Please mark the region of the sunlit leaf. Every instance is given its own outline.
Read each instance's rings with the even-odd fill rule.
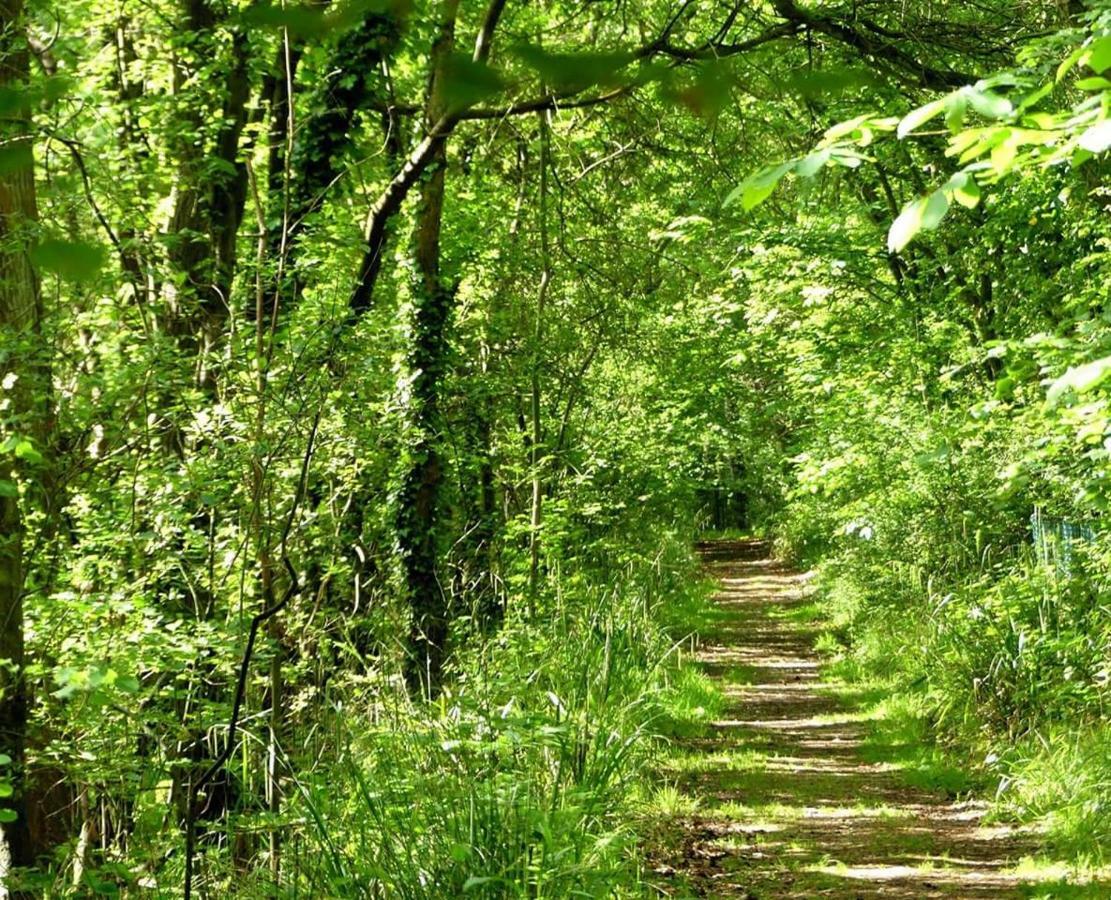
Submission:
[[[965,117],[967,112],[968,104],[967,100],[963,94],[958,94],[948,105],[946,111],[945,122],[951,133],[955,134],[959,132],[964,123]]]
[[[816,151],[803,158],[797,165],[795,170],[798,175],[802,177],[811,177],[826,166],[831,159],[832,151],[830,148],[824,148]]]
[[[946,99],[942,98],[912,111],[900,121],[897,130],[897,135],[900,139],[905,137],[930,120],[946,111]]]
[[[1013,104],[1006,98],[990,92],[970,89],[965,92],[969,105],[979,114],[987,118],[998,119],[1008,117],[1014,110]]]
[[[1015,160],[1017,153],[1017,148],[1015,143],[1009,139],[1005,139],[994,146],[991,151],[990,157],[992,166],[998,175],[1005,174],[1012,166]]]
[[[981,200],[981,188],[973,175],[965,173],[957,173],[950,181],[948,187],[952,197],[961,205],[969,209],[975,208]]]
[[[1080,137],[1078,141],[1080,147],[1091,153],[1096,154],[1106,151],[1111,145],[1111,119],[1106,119],[1087,129]]]
[[[1097,73],[1102,73],[1111,67],[1111,36],[1105,36],[1095,39],[1087,49],[1085,63],[1089,68]]]
[[[1067,392],[1084,393],[1101,385],[1111,374],[1111,355],[1082,365],[1071,367],[1059,378],[1052,383],[1047,390],[1046,399],[1050,406],[1056,405]]]
[[[887,246],[889,251],[895,253],[901,252],[919,232],[922,226],[922,220],[926,204],[925,198],[919,198],[907,205],[892,224],[889,230]]]
[[[832,152],[831,161],[841,166],[853,169],[859,168],[866,158],[861,154],[850,150],[842,149],[837,149]]]
[[[930,195],[927,200],[921,216],[921,228],[925,230],[933,230],[937,228],[949,208],[949,201],[943,190],[937,190]]]
[[[862,125],[870,120],[871,116],[868,114],[864,114],[837,124],[827,129],[824,135],[825,139],[831,141],[836,140],[849,135],[857,131]]]

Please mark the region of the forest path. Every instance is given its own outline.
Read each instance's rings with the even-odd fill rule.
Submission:
[[[983,824],[986,803],[960,799],[940,788],[937,756],[922,772],[922,748],[909,746],[875,728],[881,698],[858,689],[825,682],[815,644],[818,634],[805,577],[767,558],[768,547],[756,541],[720,542],[700,547],[705,564],[722,585],[715,597],[716,622],[697,654],[701,667],[720,683],[727,705],[708,735],[683,741],[664,771],[665,780],[680,790],[667,851],[655,861],[667,895],[764,898],[840,898],[1015,897],[1032,895],[1013,868],[1021,858],[1038,850],[1036,836]]]

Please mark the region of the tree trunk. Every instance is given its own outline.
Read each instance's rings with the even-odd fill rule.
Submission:
[[[169,227],[170,240],[169,259],[175,273],[169,328],[187,351],[196,354],[196,383],[214,393],[217,379],[210,360],[221,345],[229,313],[236,266],[236,247],[246,199],[247,177],[245,163],[238,159],[240,141],[247,119],[247,105],[250,98],[249,60],[246,31],[235,31],[225,76],[220,84],[195,83],[188,95],[181,88],[189,73],[175,65],[175,95],[182,108],[181,136],[175,148],[178,164],[173,213]],[[216,17],[205,0],[185,0],[184,26],[188,30],[189,66],[199,69],[206,57],[215,51]],[[213,145],[207,149],[202,139],[209,95],[222,98],[219,129]]]
[[[9,405],[0,437],[18,436],[32,440],[35,450],[43,451],[48,422],[37,407],[47,395],[39,390],[43,363],[41,333],[42,309],[37,276],[29,260],[28,248],[37,220],[30,113],[26,105],[3,120],[0,130],[4,143],[17,154],[16,164],[0,170],[0,340],[11,352],[0,360],[0,376]],[[5,885],[10,867],[30,865],[33,860],[29,830],[27,826],[25,753],[28,715],[28,691],[25,679],[23,598],[24,586],[24,530],[16,484],[20,477],[34,478],[34,470],[25,471],[13,452],[0,453],[0,750],[12,760],[0,775],[9,775],[15,792],[0,805],[15,811],[15,821],[0,823],[0,896],[8,895]],[[22,17],[22,0],[0,0],[0,90],[20,92],[29,78],[28,54]]]
[[[543,486],[542,467],[544,459],[543,446],[543,424],[541,414],[541,389],[542,345],[547,297],[552,276],[547,216],[548,170],[550,162],[550,112],[546,110],[538,113],[540,136],[539,230],[541,249],[541,274],[538,288],[533,339],[533,355],[530,377],[531,440],[530,444],[531,500],[529,552],[529,595],[530,615],[534,610],[539,578],[540,544],[540,532],[542,520]]]
[[[439,692],[449,623],[446,596],[438,577],[437,513],[443,473],[439,446],[441,425],[439,397],[446,361],[446,334],[454,303],[454,291],[442,283],[440,269],[440,241],[446,169],[446,137],[434,142],[418,209],[413,252],[416,274],[412,300],[411,343],[408,357],[409,385],[407,469],[403,472],[397,519],[397,530],[407,592],[412,612],[406,676],[410,688],[431,696]],[[440,31],[433,49],[433,71],[429,85],[426,117],[430,126],[442,116],[442,66],[453,49],[458,0],[444,0]]]

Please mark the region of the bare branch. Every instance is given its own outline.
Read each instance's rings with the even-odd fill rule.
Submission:
[[[900,48],[894,44],[799,7],[794,0],[773,0],[776,13],[789,22],[828,35],[853,48],[866,56],[910,75],[921,86],[938,90],[946,90],[976,82],[976,76],[967,73],[933,68]]]

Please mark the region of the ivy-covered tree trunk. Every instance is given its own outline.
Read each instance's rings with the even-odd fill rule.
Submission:
[[[325,67],[329,76],[314,93],[311,107],[314,111],[298,129],[290,161],[289,239],[299,234],[309,216],[321,207],[329,191],[343,176],[343,159],[357,132],[354,126],[357,115],[371,100],[379,99],[385,79],[382,67],[396,49],[401,37],[401,22],[398,15],[392,11],[369,13],[360,25],[340,37]],[[296,259],[296,244],[291,249],[291,259]]]
[[[437,517],[443,469],[440,447],[441,415],[439,397],[446,364],[446,334],[454,304],[454,290],[443,285],[440,268],[440,242],[446,171],[446,138],[437,142],[422,187],[415,231],[413,253],[416,275],[413,291],[408,360],[407,449],[398,502],[397,533],[411,615],[406,679],[411,689],[431,696],[439,690],[449,627],[446,592],[439,582]],[[444,62],[452,52],[459,0],[444,0],[440,30],[433,52],[435,64],[429,89],[426,120],[432,124],[443,113],[442,78]]]
[[[236,247],[247,194],[247,165],[238,158],[241,139],[247,120],[247,105],[250,98],[249,49],[245,30],[235,30],[223,79],[214,82],[202,76],[211,54],[217,51],[217,15],[207,0],[184,0],[183,9],[186,54],[175,68],[175,93],[179,96],[181,112],[174,136],[178,168],[173,211],[169,227],[169,257],[173,272],[169,329],[187,351],[196,354],[196,382],[209,392],[216,391],[216,376],[212,366],[212,356],[222,342],[231,307],[231,294],[236,272]],[[219,110],[219,124],[212,138],[207,137],[212,106]]]
[[[25,678],[23,597],[24,591],[24,532],[17,483],[23,474],[21,460],[33,460],[41,451],[45,420],[36,414],[36,405],[44,400],[39,383],[42,308],[37,276],[28,256],[38,222],[34,178],[30,110],[24,104],[1,120],[0,134],[7,153],[5,166],[0,169],[0,346],[0,395],[6,402],[0,421],[0,595],[0,752],[8,758],[0,768],[0,782],[11,780],[12,795],[0,801],[5,811],[0,821],[0,894],[4,894],[9,868],[32,863],[31,836],[27,825],[25,763],[28,715],[28,690]],[[28,50],[24,34],[22,0],[0,0],[0,92],[24,92],[28,77]]]

